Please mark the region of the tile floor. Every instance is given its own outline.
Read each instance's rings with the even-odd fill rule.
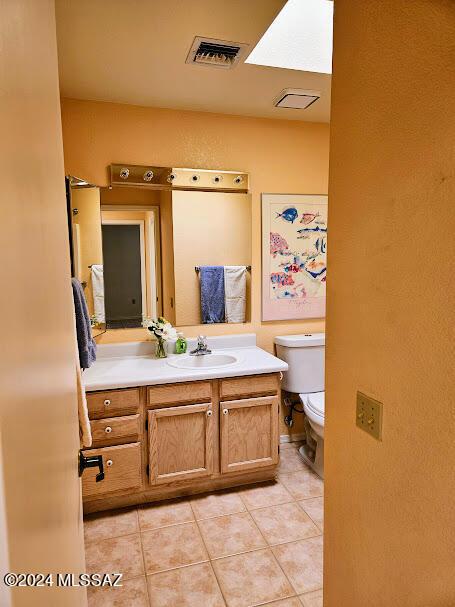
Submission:
[[[249,607],[261,605],[278,607],[322,607],[322,571],[323,483],[299,458],[296,443],[282,445],[278,482],[258,485],[233,490],[88,516],[84,523],[87,572],[123,572],[123,586],[119,588],[89,588],[89,607]]]

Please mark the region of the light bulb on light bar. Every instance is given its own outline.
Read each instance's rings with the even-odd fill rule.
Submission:
[[[328,74],[332,73],[333,12],[333,0],[289,0],[267,30],[246,60],[246,63],[281,68]]]

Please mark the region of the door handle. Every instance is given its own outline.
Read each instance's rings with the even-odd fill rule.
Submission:
[[[98,467],[99,471],[96,476],[96,483],[104,480],[105,476],[104,471],[104,467],[102,455],[86,456],[83,455],[82,450],[79,453],[79,476],[81,476],[86,468],[94,467]]]

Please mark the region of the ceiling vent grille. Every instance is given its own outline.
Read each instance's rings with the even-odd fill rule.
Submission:
[[[314,103],[321,97],[321,93],[319,91],[296,89],[287,88],[283,90],[274,100],[274,105],[279,108],[302,109],[306,109]]]
[[[216,67],[226,69],[231,69],[236,65],[244,54],[248,45],[243,43],[237,43],[211,39],[207,38],[195,37],[185,63],[194,63],[211,67]]]

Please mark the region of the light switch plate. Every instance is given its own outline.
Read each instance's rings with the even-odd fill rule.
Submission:
[[[383,404],[380,402],[360,392],[357,392],[356,419],[356,425],[378,440],[382,440],[382,424]]]

